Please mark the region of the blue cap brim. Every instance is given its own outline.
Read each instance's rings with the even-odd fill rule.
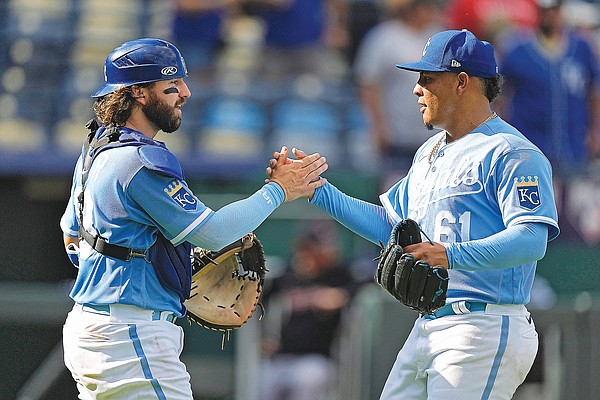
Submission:
[[[402,69],[417,72],[425,71],[430,72],[448,72],[448,70],[437,67],[421,61],[416,62],[401,64],[396,64],[396,67]]]

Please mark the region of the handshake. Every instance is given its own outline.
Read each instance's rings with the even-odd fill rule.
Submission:
[[[289,158],[290,155],[287,147],[283,146],[279,152],[274,152],[266,171],[268,177],[264,182],[275,182],[281,186],[285,194],[285,201],[291,201],[301,197],[306,197],[311,200],[316,189],[324,185],[328,180],[319,176],[329,168],[325,158],[316,153],[308,155],[301,150],[295,148],[291,149],[296,159]]]

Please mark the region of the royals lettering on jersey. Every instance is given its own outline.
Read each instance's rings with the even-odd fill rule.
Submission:
[[[519,204],[521,207],[532,211],[538,208],[541,204],[541,200],[538,183],[538,176],[522,176],[519,178],[514,178],[518,199]]]
[[[461,196],[474,195],[483,192],[483,186],[481,164],[480,160],[474,160],[472,157],[466,156],[438,170],[436,174],[432,174],[430,170],[430,165],[425,161],[413,165],[413,175],[417,178],[411,181],[411,193],[410,208],[414,214],[412,218],[423,219],[427,215],[431,213],[431,207],[444,201]]]
[[[187,211],[195,211],[197,208],[197,200],[191,192],[184,186],[180,180],[173,180],[164,190],[166,194],[170,197],[182,208]]]

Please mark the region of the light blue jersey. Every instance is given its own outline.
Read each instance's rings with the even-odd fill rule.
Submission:
[[[143,253],[156,242],[159,232],[176,247],[184,242],[210,250],[218,250],[257,228],[284,200],[284,190],[276,183],[267,183],[251,196],[227,205],[216,211],[207,207],[192,193],[184,179],[180,164],[162,143],[144,136],[139,132],[121,127],[118,144],[113,142],[99,151],[92,164],[85,183],[83,225],[89,235],[102,237],[109,244]],[[186,296],[185,286],[177,287],[161,285],[165,280],[164,274],[177,273],[169,270],[166,259],[136,258],[125,260],[108,256],[92,249],[86,239],[79,242],[79,273],[70,295],[77,303],[102,305],[111,304],[125,304],[153,310],[170,311],[181,317],[185,311],[182,298]],[[68,237],[79,238],[78,199],[82,185],[81,158],[75,170],[71,196],[61,222],[61,228]],[[163,276],[159,279],[157,269]]]
[[[432,137],[417,151],[412,167],[406,177],[379,197],[389,217],[396,221],[406,218],[415,219],[431,240],[445,244],[470,241],[486,238],[517,224],[530,222],[548,224],[548,240],[554,239],[559,233],[552,183],[552,173],[550,164],[542,152],[515,129],[497,116],[465,136],[448,144],[443,143],[436,154],[429,156],[436,143],[446,135],[444,131]],[[465,300],[497,304],[524,304],[528,302],[537,262],[533,261],[523,265],[499,269],[456,268],[449,271],[448,303]]]
[[[196,198],[188,188],[185,181],[148,169],[144,164],[145,160],[138,152],[141,146],[125,146],[106,150],[100,153],[91,165],[84,195],[85,201],[83,220],[84,227],[91,233],[100,235],[110,243],[133,249],[146,250],[155,242],[158,226],[167,239],[176,244],[185,240],[188,235],[205,221],[212,211]],[[123,303],[149,309],[172,311],[181,316],[182,309],[179,297],[173,292],[163,289],[151,264],[145,258],[136,258],[126,261],[105,256],[93,250],[86,241],[80,241],[79,272],[70,296],[78,303],[105,304]],[[77,197],[81,189],[81,158],[77,163],[70,202],[61,220],[61,228],[68,236],[78,237],[78,210]],[[157,147],[164,148],[158,141]],[[131,131],[133,135],[142,134]]]

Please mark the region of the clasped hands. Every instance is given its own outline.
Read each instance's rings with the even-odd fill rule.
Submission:
[[[281,186],[285,194],[285,201],[291,201],[301,197],[306,197],[311,199],[316,189],[324,185],[328,181],[319,176],[329,168],[325,158],[316,153],[309,155],[293,147],[292,151],[297,159],[293,159],[289,157],[289,149],[284,145],[279,152],[274,152],[266,171],[268,177],[264,182],[275,182]]]

